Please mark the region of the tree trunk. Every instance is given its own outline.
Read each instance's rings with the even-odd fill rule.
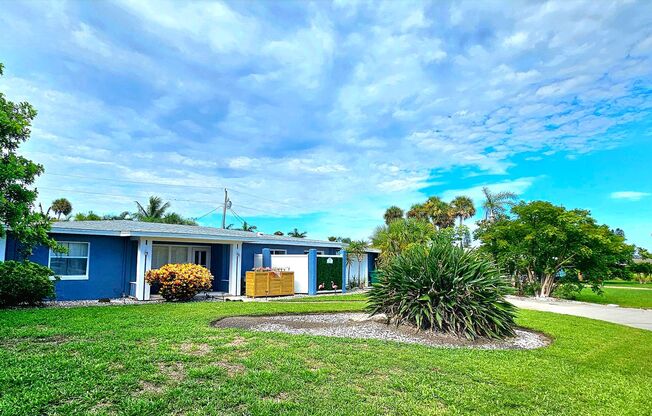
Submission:
[[[545,298],[549,297],[553,289],[554,285],[554,275],[544,275],[544,276],[541,282],[541,287],[539,295],[540,297]]]

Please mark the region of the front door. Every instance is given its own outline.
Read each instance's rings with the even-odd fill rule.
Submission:
[[[210,253],[208,247],[192,247],[192,257],[191,259],[192,263],[205,267],[210,270]]]

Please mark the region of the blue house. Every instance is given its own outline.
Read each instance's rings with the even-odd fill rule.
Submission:
[[[29,260],[51,267],[61,279],[56,285],[56,295],[58,300],[75,300],[124,297],[130,296],[140,300],[150,300],[150,287],[145,281],[145,275],[148,270],[170,263],[195,263],[209,268],[214,277],[213,290],[234,295],[242,295],[245,272],[253,268],[256,255],[261,255],[264,249],[269,249],[272,254],[305,254],[311,249],[317,250],[318,254],[335,255],[343,248],[342,243],[198,226],[153,223],[123,220],[108,221],[81,221],[57,222],[53,224],[50,235],[69,250],[64,254],[55,253],[44,247],[37,247]],[[0,261],[17,259],[19,251],[16,241],[10,236],[0,240]],[[377,253],[370,252],[367,259],[369,270],[373,270]]]

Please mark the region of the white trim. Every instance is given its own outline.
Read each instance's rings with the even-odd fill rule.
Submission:
[[[152,245],[152,240],[150,239],[141,238],[138,242],[137,263],[135,289],[135,297],[139,300],[150,300],[150,285],[145,280],[145,273],[151,269]]]
[[[270,255],[285,255],[287,254],[287,250],[283,249],[269,249],[270,251]]]
[[[211,267],[211,247],[203,245],[179,244],[162,244],[152,242],[152,257],[154,247],[167,247],[168,249],[167,263],[165,264],[170,264],[171,250],[172,247],[181,247],[188,248],[186,263],[194,264],[194,254],[195,250],[202,251],[206,251],[207,254],[206,259],[207,264],[206,266],[209,270]]]
[[[48,250],[48,268],[51,268],[51,261],[53,257],[66,258],[81,258],[86,259],[86,271],[84,275],[57,275],[60,280],[87,280],[89,279],[91,243],[90,242],[78,241],[57,241],[57,243],[63,243],[70,244],[68,243],[79,244],[87,244],[87,256],[77,256],[59,255],[61,256],[53,255],[53,250],[51,249]]]
[[[309,246],[314,246],[334,248],[343,248],[343,243],[316,240],[296,239],[275,239],[271,238],[267,239],[252,233],[252,236],[206,235],[182,233],[166,232],[130,231],[98,230],[53,227],[49,233],[88,235],[118,236],[122,237],[149,238],[159,241],[177,241],[223,243],[227,244],[244,243],[278,245]]]
[[[325,255],[325,251],[323,250],[316,250],[318,256],[323,256]],[[309,250],[304,250],[304,254],[309,254]]]
[[[1,237],[0,238],[0,262],[4,262],[5,261],[6,247],[7,237],[5,233],[5,236]]]
[[[241,273],[242,251],[242,247],[241,243],[230,244],[229,276],[229,293],[236,296],[240,295],[241,289]]]

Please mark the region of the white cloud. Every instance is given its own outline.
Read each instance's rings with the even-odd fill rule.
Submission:
[[[622,199],[632,201],[637,201],[642,199],[651,195],[651,194],[647,192],[629,191],[619,191],[613,192],[609,196],[613,199]]]

